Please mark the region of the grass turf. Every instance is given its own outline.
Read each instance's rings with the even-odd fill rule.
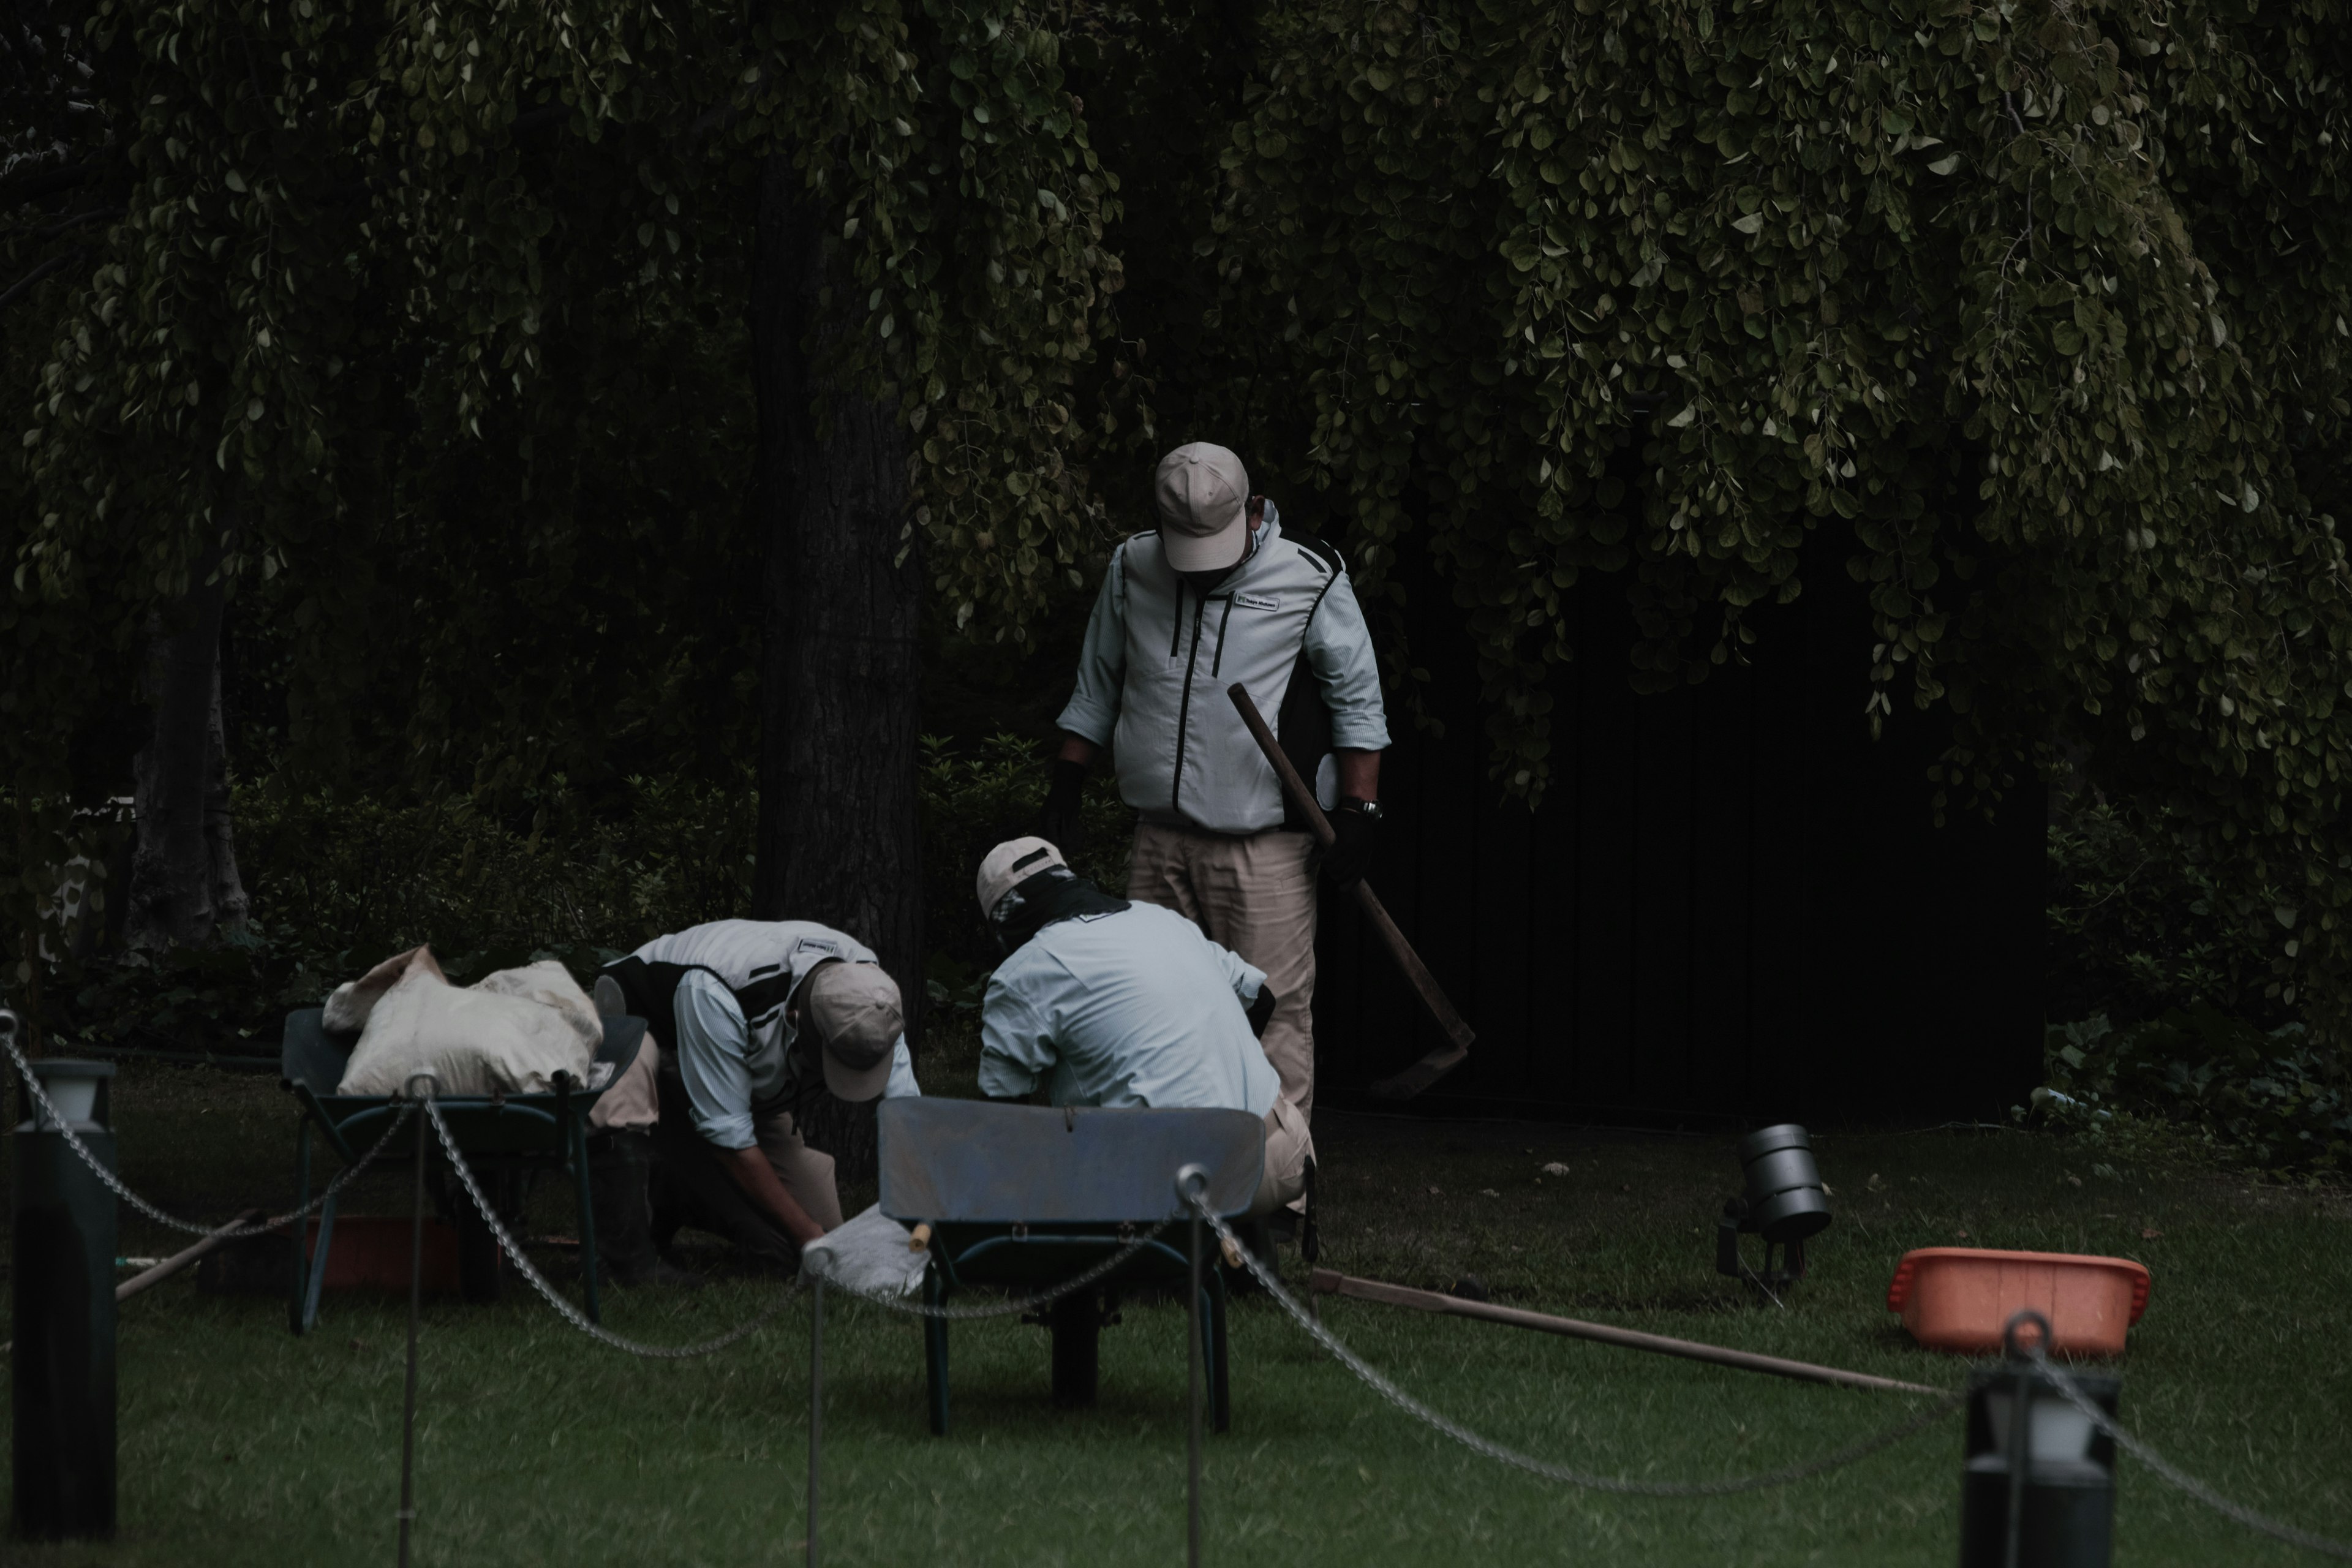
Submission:
[[[1945,1385],[1965,1366],[1914,1349],[1882,1306],[1886,1278],[1908,1247],[1957,1243],[2137,1256],[2155,1271],[2153,1303],[2123,1363],[2125,1418],[2170,1457],[2231,1495],[2309,1528],[2352,1537],[2352,1203],[2168,1167],[2099,1174],[2063,1142],[2000,1133],[1841,1134],[1818,1141],[1838,1218],[1782,1311],[1713,1275],[1711,1215],[1734,1175],[1726,1142],[1496,1123],[1444,1123],[1320,1113],[1328,1267],[1440,1288],[1473,1271],[1507,1301]],[[581,1339],[514,1283],[498,1306],[428,1303],[422,1347],[416,1554],[420,1563],[728,1564],[795,1562],[803,1529],[806,1310],[704,1362],[640,1363]],[[1830,1477],[1758,1495],[1689,1502],[1617,1499],[1554,1486],[1474,1458],[1387,1407],[1260,1300],[1234,1314],[1234,1428],[1208,1449],[1207,1558],[1344,1565],[1601,1560],[1660,1564],[1948,1563],[1955,1553],[1958,1420]],[[1131,1305],[1104,1339],[1102,1403],[1087,1414],[1049,1407],[1045,1334],[1008,1320],[954,1327],[955,1432],[942,1442],[924,1429],[920,1334],[912,1321],[838,1300],[828,1305],[824,1544],[831,1563],[1156,1564],[1179,1559],[1184,1535],[1183,1317],[1175,1305]],[[405,1302],[331,1297],[316,1335],[290,1338],[278,1300],[207,1297],[175,1280],[121,1310],[121,1539],[108,1546],[8,1547],[10,1563],[321,1563],[388,1559],[396,1498]],[[1377,1366],[1475,1428],[1541,1457],[1611,1474],[1697,1479],[1773,1468],[1832,1450],[1910,1409],[1903,1398],[1814,1387],[1470,1322],[1339,1301],[1326,1319]],[[205,1215],[285,1196],[293,1110],[272,1079],[133,1065],[116,1094],[126,1176],[144,1191]],[[2306,1560],[2183,1499],[2126,1459],[2118,1500],[2118,1560],[2130,1564],[2286,1563]],[[737,1278],[692,1295],[637,1290],[609,1297],[608,1322],[644,1338],[696,1339],[752,1313],[776,1286]],[[399,1213],[405,1188],[371,1178],[353,1210]],[[127,1220],[126,1252],[172,1251],[164,1232]],[[569,1228],[559,1194],[541,1193],[548,1227]]]

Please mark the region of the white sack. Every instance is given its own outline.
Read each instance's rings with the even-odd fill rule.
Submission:
[[[391,984],[368,998],[366,980],[339,989],[328,1006],[330,1021],[361,1013],[365,1024],[337,1091],[343,1095],[388,1096],[402,1094],[412,1075],[432,1073],[445,1097],[551,1092],[558,1071],[583,1081],[603,1032],[593,1005],[562,964],[551,960],[495,973],[463,990],[448,984],[426,950],[421,949],[371,972],[373,981],[394,962],[404,965]]]
[[[909,1251],[909,1231],[898,1222],[881,1214],[877,1204],[802,1248],[802,1269],[816,1278],[858,1294],[886,1297],[909,1297],[919,1289],[929,1260],[927,1253]]]
[[[580,1038],[587,1058],[592,1058],[603,1040],[603,1025],[595,1006],[561,962],[545,959],[520,968],[494,972],[470,989],[524,999],[554,1009]]]

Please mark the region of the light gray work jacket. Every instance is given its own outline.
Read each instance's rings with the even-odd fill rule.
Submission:
[[[635,951],[645,961],[698,966],[680,979],[674,1005],[677,1039],[661,1043],[675,1051],[698,1131],[723,1149],[744,1149],[755,1143],[756,1120],[790,1102],[796,1089],[801,1060],[791,1050],[797,1033],[786,1016],[792,999],[817,965],[830,959],[869,963],[878,962],[875,952],[839,931],[813,921],[721,920],[656,938]],[[919,1093],[904,1035],[896,1043],[885,1099]]]
[[[1332,749],[1385,750],[1390,742],[1375,657],[1365,620],[1339,556],[1326,545],[1285,538],[1270,500],[1251,556],[1204,598],[1168,566],[1157,531],[1133,535],[1114,553],[1090,618],[1073,698],[1056,721],[1061,729],[1114,751],[1123,798],[1149,819],[1242,836],[1299,823],[1287,813],[1277,779],[1227,696],[1227,687],[1241,682],[1325,807],[1334,804]]]

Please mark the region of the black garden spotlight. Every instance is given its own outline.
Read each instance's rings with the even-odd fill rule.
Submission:
[[[1720,1273],[1750,1281],[1769,1293],[1802,1279],[1805,1271],[1804,1240],[1829,1226],[1832,1217],[1805,1128],[1795,1124],[1780,1124],[1752,1131],[1736,1145],[1744,1173],[1744,1194],[1727,1199],[1718,1223],[1717,1266]],[[1738,1237],[1743,1234],[1759,1234],[1766,1244],[1762,1271],[1750,1270],[1740,1255]]]

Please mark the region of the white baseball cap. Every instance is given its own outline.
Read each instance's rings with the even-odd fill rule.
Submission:
[[[893,1064],[897,1042],[904,1032],[902,1000],[898,985],[877,963],[830,961],[821,963],[803,984],[803,1016],[818,1037],[824,1076],[828,1089],[840,1100],[852,1102],[868,1101],[882,1094]]]
[[[982,861],[976,879],[976,894],[984,918],[993,914],[999,902],[1019,883],[1052,866],[1067,866],[1063,855],[1051,842],[1034,836],[1012,839],[996,846]]]
[[[1249,479],[1241,459],[1230,449],[1209,443],[1191,443],[1174,449],[1160,460],[1155,479],[1155,502],[1163,548],[1171,569],[1181,573],[1230,568],[1239,563],[1247,550]]]

